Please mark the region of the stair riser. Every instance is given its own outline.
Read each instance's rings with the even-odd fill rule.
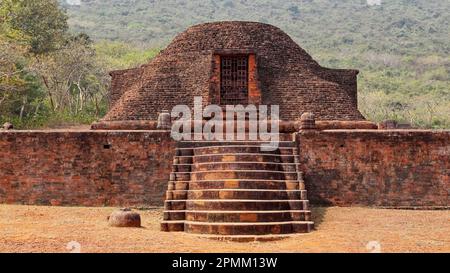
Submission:
[[[161,223],[160,228],[161,226],[161,231],[166,232],[177,232],[184,231],[184,228],[185,224],[183,223]]]
[[[241,171],[243,172],[233,171],[216,171],[212,172],[191,173],[190,178],[192,181],[203,180],[228,179],[252,179],[275,180],[297,180],[297,173],[270,172],[270,171],[266,172],[262,171],[254,172],[249,172]],[[180,180],[186,180],[187,175],[183,175],[183,179],[179,179]],[[177,176],[177,181],[178,179],[178,174]]]
[[[192,149],[178,149],[178,147],[175,151],[175,155],[178,156],[193,156],[194,154],[194,150]]]
[[[193,165],[173,165],[172,168],[172,172],[189,172],[193,171]]]
[[[247,133],[244,137],[244,139],[239,139],[237,138],[236,129],[234,134],[227,134],[226,131],[223,135],[222,133],[223,141],[224,142],[242,141],[251,142],[249,143],[256,141],[267,141],[266,139],[262,139],[258,136],[256,136],[256,139],[250,139],[249,135]],[[222,142],[215,139],[215,136],[213,140],[208,139],[207,140],[205,135],[203,134],[191,134],[191,139],[190,141],[186,141],[183,143],[187,143],[185,147],[193,147],[188,145],[194,142],[200,140],[200,141],[217,142]],[[292,134],[288,134],[280,133],[282,134],[278,134],[278,137],[279,141],[291,141],[294,139],[293,138]],[[203,146],[205,144],[200,142],[200,143],[195,145]],[[234,139],[226,139],[228,138],[232,138],[230,137],[234,136]],[[248,133],[248,130],[245,131]],[[182,145],[179,146],[182,147]]]
[[[184,212],[170,211],[166,211],[164,214],[164,220],[183,220],[201,222],[268,222],[291,221],[310,221],[311,217],[311,213],[309,211],[301,212],[278,212],[270,213],[266,212],[262,213],[250,213],[246,212],[236,213],[229,213],[213,212],[209,213],[201,212],[188,211]]]
[[[192,141],[188,142],[184,141],[178,143],[177,146],[179,148],[196,148],[212,146],[228,146],[233,145],[233,146],[237,145],[248,146],[257,146],[263,144],[268,144],[271,142],[267,141],[259,142],[244,140],[246,141],[238,141],[237,139],[234,141],[225,140],[223,141]],[[297,144],[295,143],[297,142],[292,141],[292,138],[288,138],[284,137],[284,139],[280,139],[278,143],[278,147],[288,147],[295,148]]]
[[[186,223],[184,229],[187,233],[209,234],[226,235],[255,235],[276,234],[303,233],[311,231],[313,227],[313,225],[305,223],[306,224],[278,224],[256,225],[252,226],[246,225],[226,226],[228,225],[201,225]]]
[[[193,200],[210,199],[245,199],[268,200],[307,200],[306,191],[298,191],[294,192],[282,190],[278,191],[220,191],[166,191],[166,200],[182,200],[189,199]]]
[[[260,163],[253,162],[249,163],[218,163],[210,164],[212,163],[200,164],[196,164],[192,165],[192,169],[196,171],[203,171],[224,170],[255,170],[255,169],[263,171],[279,171],[294,172],[297,170],[295,164],[280,164]],[[178,171],[191,171],[191,166],[180,165],[175,167],[177,167]]]
[[[174,176],[175,181],[187,181],[191,180],[191,173],[185,173],[175,172],[171,174]]]
[[[164,207],[165,205],[165,210],[238,210],[238,211],[255,210],[308,210],[308,201],[294,201],[280,202],[276,201],[262,202],[245,202],[237,200],[232,202],[228,201],[224,202],[220,202],[214,201],[212,202],[204,200],[200,201],[166,201]]]
[[[258,154],[229,154],[225,155],[217,155],[197,156],[193,157],[190,162],[197,163],[222,162],[231,162],[229,163],[238,162],[256,162],[289,163],[295,163],[295,158],[293,155],[289,156],[270,155]],[[189,162],[186,158],[184,162]]]
[[[189,155],[189,152],[194,152],[191,154],[196,156],[201,155],[209,155],[229,153],[233,154],[236,153],[245,153],[268,154],[274,154],[291,155],[296,154],[296,148],[280,148],[273,151],[268,151],[263,149],[259,146],[246,146],[243,145],[239,146],[229,146],[219,147],[221,146],[213,147],[205,147],[199,148],[192,150],[180,150],[186,153],[182,155]]]
[[[257,169],[263,171],[276,171],[293,172],[297,171],[295,164],[281,164],[259,163],[221,163],[209,164],[205,164],[185,165],[180,165],[180,164],[172,166],[172,172],[181,172],[204,171],[227,170],[253,170]]]
[[[187,157],[175,157],[174,159],[174,163],[179,164],[193,164],[193,157],[191,156]]]
[[[258,172],[252,171],[254,172],[238,171],[231,170],[227,171],[216,171],[196,172],[192,173],[184,172],[185,173],[177,172],[173,173],[175,181],[186,181],[211,180],[234,179],[250,179],[275,180],[297,180],[297,173],[277,172],[265,171]]]
[[[253,242],[266,242],[277,241],[289,238],[291,237],[291,234],[265,235],[260,236],[258,235],[249,235],[237,236],[215,235],[203,235],[197,234],[196,237],[203,238],[211,240],[225,241],[236,242],[244,243]]]
[[[175,182],[175,190],[192,190],[215,189],[261,189],[284,190],[299,190],[300,183],[296,181],[281,182],[265,181],[260,181],[256,180],[254,181],[240,181],[238,180],[234,181],[232,180],[228,181],[202,181],[180,182]]]

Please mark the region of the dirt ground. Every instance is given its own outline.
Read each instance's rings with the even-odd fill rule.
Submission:
[[[73,245],[82,252],[237,252],[245,253],[250,252],[369,252],[373,251],[390,252],[450,252],[450,210],[432,211],[394,210],[351,207],[347,208],[330,207],[326,208],[312,208],[316,229],[313,233],[296,235],[286,239],[268,242],[226,242],[201,238],[186,233],[165,233],[159,231],[159,222],[162,218],[162,208],[140,211],[142,219],[143,228],[118,228],[108,227],[106,218],[115,208],[56,207],[22,206],[18,205],[0,205],[0,252],[68,252]]]

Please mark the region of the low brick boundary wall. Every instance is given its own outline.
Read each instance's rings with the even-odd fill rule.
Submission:
[[[305,180],[310,202],[318,204],[349,206],[353,205],[398,207],[421,207],[425,208],[436,207],[450,207],[450,131],[400,130],[333,130],[328,131],[303,131],[296,136],[299,143],[300,159],[305,175]]]
[[[105,131],[101,130],[67,131],[0,131],[0,203],[81,206],[139,206],[162,205],[176,145],[168,131]],[[450,131],[378,130],[328,130],[322,131],[301,131],[297,136],[302,167],[310,201],[315,204],[350,206],[420,207],[425,208],[450,207]]]
[[[128,131],[9,131],[0,133],[0,203],[36,204],[43,205],[109,206],[146,205],[161,205],[169,176],[172,162],[175,144],[170,137],[169,132]]]

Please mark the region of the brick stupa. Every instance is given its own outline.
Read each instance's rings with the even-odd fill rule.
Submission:
[[[280,106],[280,120],[290,121],[299,120],[303,112],[313,112],[318,120],[365,120],[357,108],[357,70],[323,68],[284,32],[277,27],[263,23],[230,21],[200,24],[189,28],[180,34],[163,50],[147,64],[137,68],[111,72],[112,79],[111,94],[111,109],[101,122],[140,120],[157,120],[158,114],[163,110],[170,110],[174,106],[180,104],[192,105],[194,96],[202,96],[205,104],[233,104],[233,96],[237,103],[244,104],[248,103]],[[224,92],[222,68],[227,65],[226,58],[230,66],[235,58],[239,62],[245,62],[246,71],[241,85],[245,85],[246,92],[243,97],[229,90]]]

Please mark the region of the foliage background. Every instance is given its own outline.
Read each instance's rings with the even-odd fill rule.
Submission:
[[[104,114],[106,110],[107,71],[135,66],[148,61],[178,33],[191,25],[204,22],[226,20],[241,20],[265,22],[279,27],[286,32],[322,65],[335,68],[359,68],[359,108],[368,119],[375,121],[393,119],[425,128],[450,128],[450,0],[385,0],[377,1],[357,0],[191,0],[59,0],[60,8],[67,10],[69,33],[73,37],[85,32],[91,41],[90,47],[92,70],[91,84],[96,83],[99,88],[90,88],[99,102],[96,107],[93,99],[87,99],[82,110],[58,109],[43,116],[40,123],[32,122],[24,127],[46,126],[66,121],[70,123],[88,123]],[[39,95],[43,105],[49,104],[45,89],[40,82],[32,80],[39,72],[21,77],[22,81],[31,81],[27,87]],[[23,103],[19,97],[11,114],[2,114],[4,119],[18,118]],[[25,63],[18,58],[16,64]],[[36,109],[30,108],[30,114]]]

